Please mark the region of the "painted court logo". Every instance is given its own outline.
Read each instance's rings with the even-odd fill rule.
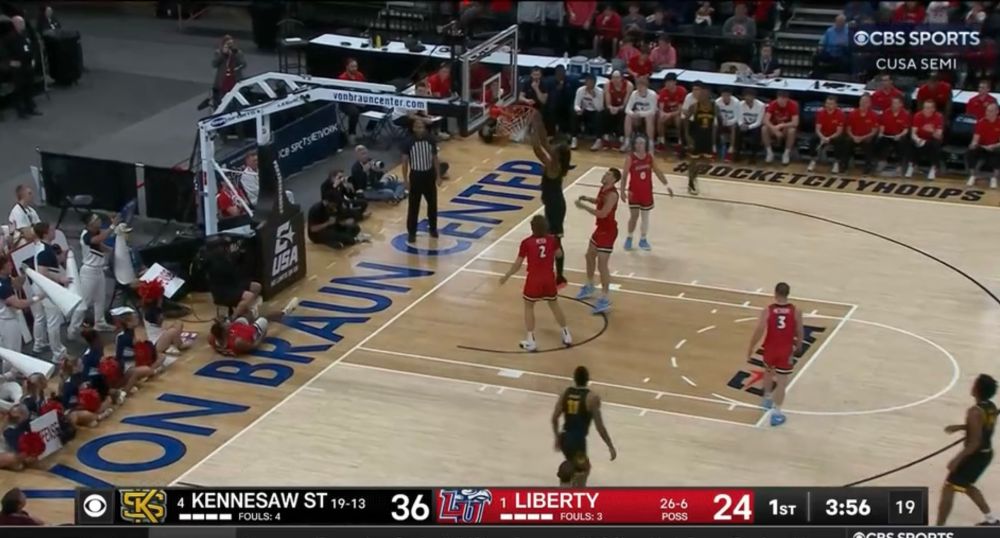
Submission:
[[[492,494],[489,490],[481,489],[442,489],[439,493],[439,521],[446,521],[465,524],[477,524],[481,522],[486,508],[492,501]]]

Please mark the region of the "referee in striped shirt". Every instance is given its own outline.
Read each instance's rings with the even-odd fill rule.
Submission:
[[[438,238],[437,219],[437,192],[440,168],[437,143],[428,132],[425,123],[417,119],[413,125],[413,137],[403,148],[402,156],[403,172],[409,192],[407,219],[408,243],[415,243],[421,200],[422,196],[427,202],[427,215],[430,237]]]

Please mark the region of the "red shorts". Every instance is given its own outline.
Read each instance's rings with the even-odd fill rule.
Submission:
[[[638,208],[644,210],[651,210],[654,206],[654,197],[651,182],[634,189],[630,186],[628,193],[628,202],[630,208]]]
[[[529,275],[525,282],[522,293],[525,300],[534,302],[537,301],[552,301],[556,299],[558,293],[557,284],[555,278],[543,277],[532,277]]]
[[[764,364],[775,369],[778,374],[790,374],[793,370],[793,360],[794,348],[780,348],[770,353],[765,347],[763,354],[763,360]]]
[[[605,229],[597,228],[591,236],[590,243],[600,252],[612,252],[618,235],[618,229]]]

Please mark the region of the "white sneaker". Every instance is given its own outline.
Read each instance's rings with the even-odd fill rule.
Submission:
[[[610,143],[611,139],[611,136],[606,134],[602,136],[605,143],[606,142]]]
[[[976,175],[970,175],[966,183],[966,186],[971,187],[975,186],[976,179]]]
[[[933,181],[936,177],[936,167],[930,167],[929,169],[926,178],[929,181]]]
[[[523,349],[530,352],[536,351],[537,347],[536,343],[529,341],[525,340],[518,343],[522,350]]]
[[[292,297],[282,310],[282,314],[286,315],[292,312],[298,307],[299,303],[299,297]]]
[[[572,137],[570,143],[570,149],[573,150],[577,149],[578,142],[577,137]]]
[[[444,131],[442,131],[438,133],[437,138],[442,141],[446,141],[450,139],[451,138],[450,134]]]
[[[809,164],[807,166],[807,172],[813,172],[816,164],[816,160],[811,160]]]
[[[630,143],[626,143],[623,138],[623,140],[620,145],[619,150],[621,153],[625,153],[629,151],[631,145]]]
[[[907,178],[911,178],[913,174],[913,166],[912,164],[908,164],[904,175]]]
[[[990,178],[990,188],[993,189],[997,189],[998,187],[998,177],[994,176]]]
[[[774,160],[774,155],[773,151],[769,147],[766,151],[766,155],[765,160],[766,163],[772,163]]]
[[[602,140],[599,138],[594,141],[594,142],[590,149],[592,151],[598,151],[602,149],[603,148],[603,144]]]
[[[782,164],[787,166],[790,162],[790,151],[786,150],[783,152],[782,159]]]
[[[566,346],[568,347],[572,345],[572,337],[571,335],[568,331],[563,333],[562,338],[562,343]]]
[[[832,166],[831,173],[834,174],[839,174],[840,172],[839,166],[839,162],[834,162]]]

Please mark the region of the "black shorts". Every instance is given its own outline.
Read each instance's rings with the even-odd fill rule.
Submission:
[[[972,455],[963,460],[957,467],[954,472],[951,472],[946,479],[946,483],[956,490],[961,492],[966,488],[973,485],[988,467],[991,462],[993,455],[992,451],[986,452],[979,452]]]
[[[589,457],[587,456],[586,441],[586,437],[563,432],[560,436],[560,448],[566,460],[575,466],[576,472],[584,472],[589,471],[590,467]]]
[[[567,209],[565,198],[561,186],[549,186],[543,185],[541,198],[544,208],[544,215],[548,223],[550,233],[558,237],[562,237],[564,233],[564,225]]]
[[[712,132],[703,130],[692,130],[691,134],[692,140],[692,147],[690,153],[691,158],[709,158],[714,156]]]

